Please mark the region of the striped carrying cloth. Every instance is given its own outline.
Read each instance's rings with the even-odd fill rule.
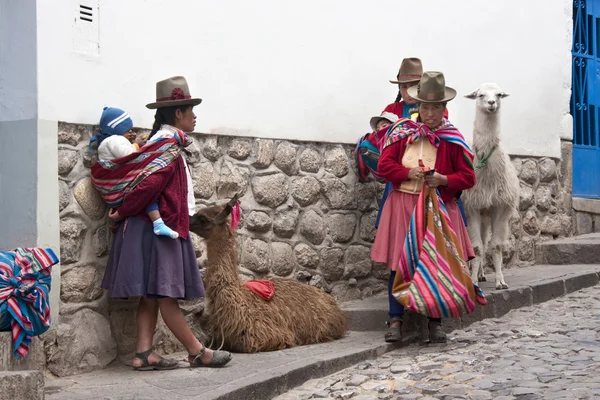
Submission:
[[[442,199],[436,189],[425,186],[421,192],[410,223],[392,290],[393,296],[403,305],[413,311],[434,318],[456,318],[475,310],[475,302],[485,305],[487,301],[481,289],[471,280],[467,264],[462,257],[463,252]]]
[[[13,354],[19,360],[24,358],[29,352],[29,346],[33,337],[43,333],[50,327],[51,323],[49,300],[49,295],[51,284],[51,268],[60,261],[52,249],[32,248],[19,248],[13,251],[0,251],[0,331],[11,331],[13,340]]]
[[[98,161],[91,167],[91,181],[110,208],[116,208],[121,205],[126,194],[134,188],[150,174],[170,164],[178,158],[183,150],[193,142],[184,132],[179,130],[175,134],[174,138],[162,138],[147,144],[138,151],[115,160]]]
[[[407,118],[404,118],[399,120],[390,127],[387,134],[387,139],[384,148],[400,141],[408,137],[407,147],[421,137],[428,139],[435,148],[439,147],[440,140],[442,140],[459,145],[463,150],[463,155],[469,165],[473,168],[473,153],[461,133],[447,119],[443,119],[442,124],[433,131],[426,125]]]

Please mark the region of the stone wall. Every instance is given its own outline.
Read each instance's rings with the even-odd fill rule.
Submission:
[[[386,291],[388,267],[370,261],[369,252],[375,235],[374,224],[384,185],[373,180],[361,184],[356,178],[351,145],[195,135],[188,162],[193,170],[194,190],[199,206],[227,199],[235,193],[241,195],[242,218],[239,229],[240,271],[242,278],[273,276],[300,280],[327,290],[341,301],[371,296]],[[62,281],[61,294],[61,323],[44,336],[48,368],[55,374],[66,375],[104,367],[118,357],[125,361],[134,351],[136,300],[110,300],[100,287],[111,240],[106,207],[91,185],[88,174],[95,155],[88,152],[88,141],[95,127],[61,123],[59,127],[59,153]],[[504,253],[508,268],[534,262],[535,242],[571,234],[570,182],[565,178],[571,175],[558,160],[517,157],[513,160],[521,178],[521,218],[513,219],[511,242]],[[181,302],[187,318],[201,339],[208,339],[202,331],[203,302]],[[180,350],[179,345],[161,321],[156,337],[157,349],[167,352]],[[204,254],[200,240],[193,238],[201,266]]]

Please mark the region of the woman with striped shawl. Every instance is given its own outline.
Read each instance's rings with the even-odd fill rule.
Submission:
[[[394,186],[384,205],[371,256],[375,262],[385,262],[392,271],[393,279],[392,295],[402,306],[429,316],[429,337],[432,342],[442,342],[447,339],[441,327],[441,317],[457,317],[474,309],[476,300],[485,304],[485,299],[477,286],[470,279],[466,262],[475,256],[457,204],[456,193],[474,187],[475,175],[472,164],[472,153],[459,131],[444,118],[446,103],[456,97],[456,91],[445,85],[444,75],[439,72],[426,72],[417,86],[408,89],[409,95],[419,102],[419,114],[422,122],[416,122],[405,118],[401,119],[390,128],[387,140],[378,163],[378,174]],[[385,338],[389,342],[400,340],[402,315],[393,319]]]

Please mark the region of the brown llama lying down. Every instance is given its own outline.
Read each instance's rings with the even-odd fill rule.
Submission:
[[[230,226],[229,217],[236,200],[235,196],[226,206],[213,206],[202,209],[190,219],[190,230],[206,239],[207,251],[206,269],[203,279],[205,285],[209,311],[209,320],[219,343],[223,342],[226,349],[235,352],[248,353],[278,350],[295,346],[325,342],[343,337],[347,330],[347,318],[332,296],[315,287],[289,280],[275,278],[270,280],[274,284],[275,292],[271,300],[267,301],[259,297],[244,286],[238,275],[238,261],[236,233]]]

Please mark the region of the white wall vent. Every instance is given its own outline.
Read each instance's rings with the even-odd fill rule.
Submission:
[[[80,20],[89,22],[93,22],[94,18],[94,14],[93,13],[94,9],[92,7],[82,4],[80,4]]]
[[[95,56],[99,56],[100,41],[99,32],[99,0],[72,0],[74,13],[72,34],[73,44],[73,51],[80,54]]]

